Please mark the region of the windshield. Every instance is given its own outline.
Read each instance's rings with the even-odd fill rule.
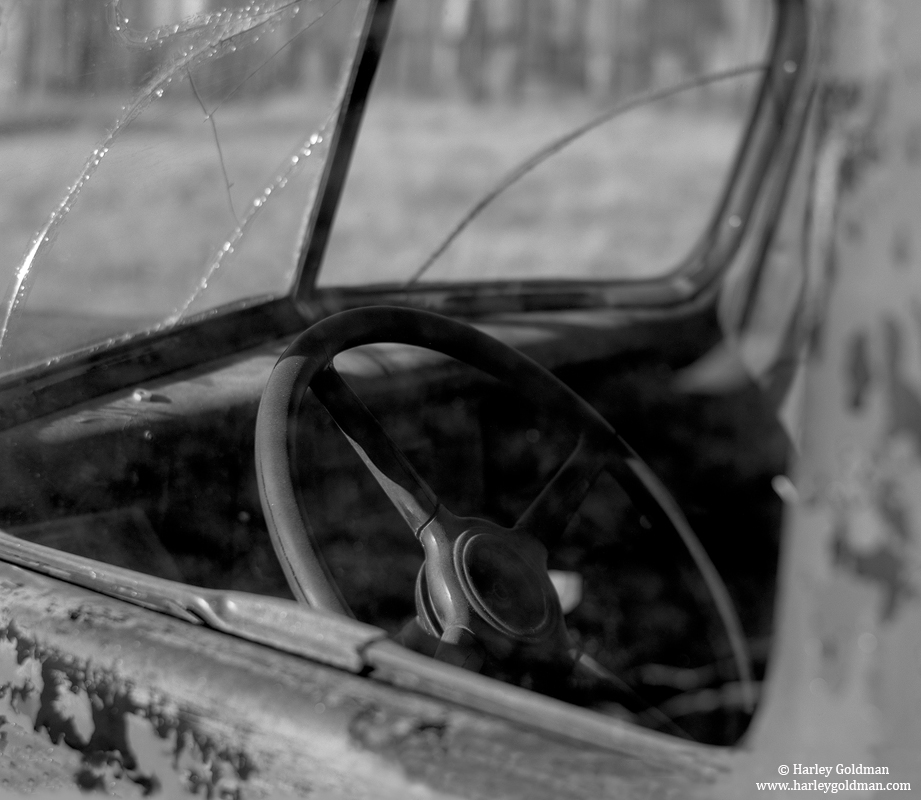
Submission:
[[[167,327],[189,316],[233,301],[283,295],[292,285],[355,37],[357,0],[274,0],[261,4],[231,3],[219,10],[203,0],[176,3],[133,0],[51,5],[35,1],[0,5],[0,187],[0,284],[5,290],[0,315],[0,372],[144,330]],[[485,280],[650,278],[674,270],[702,237],[721,197],[757,83],[770,29],[769,3],[669,0],[640,3],[522,3],[476,0],[400,1],[322,269],[316,279],[320,287]]]
[[[717,207],[748,117],[767,49],[771,21],[769,2],[694,1],[513,3],[498,0],[441,3],[441,14],[412,2],[398,4],[391,37],[364,123],[331,245],[318,281],[321,286],[524,279],[635,279],[663,275],[678,266],[702,236]]]
[[[177,582],[162,591],[173,614],[181,590],[185,617],[200,620],[197,588],[291,598],[293,594],[273,544],[255,459],[260,398],[273,371],[292,367],[285,337],[339,306],[399,302],[438,283],[449,298],[500,299],[491,308],[531,310],[524,279],[541,284],[555,312],[568,302],[554,280],[602,297],[610,284],[668,274],[707,246],[710,227],[770,235],[774,206],[750,223],[724,195],[749,115],[755,152],[732,185],[780,187],[784,164],[771,144],[799,119],[778,84],[799,68],[801,18],[782,4],[770,82],[749,114],[764,69],[769,0],[399,0],[364,120],[360,117],[392,5],[365,0],[283,0],[218,7],[210,0],[88,0],[70,3],[0,2],[0,135],[2,304],[0,308],[0,529],[0,557],[147,606],[133,573]],[[750,534],[732,577],[753,644],[770,632],[777,507],[771,480],[785,470],[786,441],[754,385],[709,398],[678,388],[678,369],[710,349],[717,328],[712,306],[691,302],[648,314],[495,315],[476,324],[549,367],[629,438],[715,547]],[[605,464],[538,391],[521,397],[512,361],[503,382],[416,347],[393,346],[389,328],[379,343],[335,356],[348,409],[368,408],[429,487],[461,519],[480,517],[511,528],[539,498],[565,492],[569,475],[588,486]],[[695,686],[703,696],[745,671],[725,672],[718,617],[692,605],[708,591],[694,563],[650,530],[653,523],[611,472],[582,497],[549,561],[583,652],[641,688],[674,682],[652,698],[675,699],[675,717],[693,716],[681,695]],[[416,616],[423,552],[365,460],[310,393],[288,405],[283,452],[294,453],[300,520],[311,525],[329,575],[360,619],[398,636]],[[709,717],[700,723],[701,740],[734,741],[747,723],[751,691],[743,691],[742,715],[711,736]],[[506,351],[453,321],[456,354],[473,334],[490,353]],[[711,247],[722,271],[733,251]],[[766,569],[746,571],[750,556]]]
[[[203,0],[176,3],[141,0],[56,4],[33,1],[0,5],[0,188],[0,289],[5,290],[0,315],[0,372],[100,341],[173,322],[238,299],[284,293],[292,281],[317,180],[327,154],[327,143],[354,37],[356,0],[272,0],[258,4],[231,2],[221,9]]]

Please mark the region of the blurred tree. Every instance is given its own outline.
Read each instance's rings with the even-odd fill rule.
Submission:
[[[743,61],[763,41],[764,23],[749,24],[769,6],[769,0],[734,0],[729,11],[725,0],[399,0],[379,83],[404,92],[421,94],[461,92],[474,99],[519,97],[528,87],[613,95],[647,88],[654,81],[671,80],[706,69],[721,61]],[[158,66],[156,51],[139,46],[127,52],[110,28],[111,4],[100,0],[24,0],[5,14],[15,22],[5,33],[17,40],[11,49],[18,53],[15,82],[22,92],[63,90],[85,92],[137,85]],[[292,87],[306,83],[331,83],[337,78],[345,40],[336,22],[302,36],[302,15],[284,21],[276,32],[244,48],[248,53],[222,58],[220,68],[229,84],[251,73],[247,59],[256,51],[270,62],[248,81],[243,92],[262,92],[268,85]],[[248,0],[122,0],[119,7],[137,32],[182,21],[198,14],[245,7]]]

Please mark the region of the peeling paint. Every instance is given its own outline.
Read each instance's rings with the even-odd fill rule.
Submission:
[[[872,140],[867,136],[855,138],[841,162],[839,178],[841,190],[845,192],[855,190],[861,181],[868,168],[880,160],[880,155]]]
[[[817,129],[820,143],[842,138],[845,144],[837,164],[837,189],[843,195],[854,192],[861,184],[869,168],[882,162],[883,154],[879,132],[881,120],[885,118],[890,101],[891,86],[889,82],[881,79],[870,88],[865,82],[843,80],[829,81],[822,87],[819,97]]]
[[[376,707],[370,707],[355,715],[349,726],[350,737],[360,746],[376,752],[382,752],[410,747],[415,750],[447,752],[447,745],[445,739],[448,729],[447,721],[443,719],[425,719],[414,716],[389,714]]]
[[[835,81],[827,80],[822,86],[819,93],[817,124],[820,139],[824,139],[837,124],[838,118],[860,107],[860,103],[863,96],[863,86],[855,81]]]
[[[16,720],[47,736],[52,745],[62,745],[80,754],[79,767],[73,775],[73,783],[83,791],[111,792],[123,780],[137,787],[144,796],[159,794],[165,784],[181,786],[184,791],[209,798],[241,798],[243,787],[256,769],[247,753],[224,746],[197,730],[193,716],[154,698],[145,703],[139,702],[132,687],[114,680],[106,672],[44,648],[11,623],[0,629],[0,703],[6,702],[0,721],[0,747],[6,740],[3,727]],[[139,729],[146,729],[155,740],[171,744],[170,760],[159,759],[138,751]],[[164,764],[174,775],[164,775]]]
[[[921,119],[918,115],[918,37],[921,27],[918,0],[890,2],[831,0],[817,4],[828,26],[818,25],[824,79],[833,83],[817,97],[823,103],[818,156],[835,180],[816,170],[813,195],[815,210],[833,221],[832,236],[810,240],[808,268],[829,283],[817,312],[821,349],[810,352],[806,379],[806,435],[796,479],[805,500],[790,509],[781,611],[765,710],[751,741],[771,754],[761,762],[766,772],[785,762],[832,763],[845,760],[885,766],[913,785],[919,775],[919,690],[917,660],[921,603],[921,313],[917,235],[913,217],[918,204],[921,157]]]
[[[833,518],[830,537],[831,563],[839,570],[877,588],[880,593],[879,620],[891,624],[906,601],[920,595],[912,581],[913,522],[910,502],[904,493],[910,476],[921,469],[921,392],[908,375],[904,330],[893,316],[884,316],[881,326],[880,346],[882,354],[884,414],[878,443],[868,450],[855,453],[841,472],[829,495]],[[844,390],[846,407],[853,411],[861,411],[866,407],[873,384],[873,366],[871,362],[871,336],[867,331],[859,330],[853,333],[844,350]],[[912,308],[916,321],[921,327],[921,309],[916,302]]]
[[[866,552],[850,547],[845,539],[836,539],[834,557],[838,566],[879,587],[883,594],[880,616],[882,622],[891,622],[902,601],[910,598],[915,595],[906,572],[903,554],[888,543]]]
[[[912,568],[909,555],[913,548],[912,525],[908,508],[901,490],[901,480],[913,469],[918,469],[913,451],[914,443],[904,432],[887,438],[885,445],[873,456],[866,454],[855,462],[833,491],[830,500],[833,511],[830,542],[832,564],[839,570],[877,588],[881,597],[879,616],[881,622],[892,622],[905,602],[920,594],[912,582]]]
[[[903,433],[908,435],[914,442],[917,454],[921,457],[921,394],[908,379],[905,372],[903,334],[898,322],[892,317],[887,317],[884,321],[884,340],[886,357],[888,412],[888,433],[891,438]]]

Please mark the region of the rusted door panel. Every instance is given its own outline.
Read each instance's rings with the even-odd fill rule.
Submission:
[[[79,787],[139,792],[159,787],[166,798],[202,790],[219,797],[335,797],[644,798],[690,796],[696,786],[705,796],[729,771],[729,751],[663,741],[660,757],[641,758],[545,732],[363,676],[356,675],[186,623],[4,564],[0,566],[0,704],[5,790],[25,791],[32,787],[74,789]],[[635,731],[650,755],[656,752],[655,736]],[[413,683],[404,668],[400,682]]]

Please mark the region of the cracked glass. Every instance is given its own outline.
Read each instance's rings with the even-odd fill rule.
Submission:
[[[0,290],[0,373],[147,330],[160,330],[225,304],[283,295],[291,288],[356,31],[358,0],[275,0],[218,4],[203,0],[82,0],[68,3],[31,1],[0,4]],[[317,284],[321,287],[541,279],[633,280],[661,276],[676,268],[703,236],[725,184],[763,68],[771,21],[767,0],[728,4],[716,0],[627,2],[517,2],[509,0],[400,1]]]
[[[358,3],[353,0],[275,0],[219,6],[202,0],[48,2],[0,3],[0,218],[4,229],[0,241],[0,372],[141,331],[167,327],[198,313],[236,301],[283,294],[291,285],[317,180],[327,154],[328,136],[354,36]]]

